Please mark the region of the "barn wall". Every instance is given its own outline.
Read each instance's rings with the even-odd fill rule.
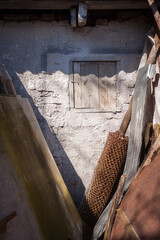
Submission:
[[[145,41],[145,35],[150,27],[148,19],[142,15],[137,17],[133,14],[124,18],[120,17],[116,20],[97,20],[96,26],[93,27],[87,26],[83,28],[71,29],[69,21],[49,22],[36,21],[20,22],[0,22],[0,63],[4,63],[12,77],[16,88],[17,94],[29,98],[39,123],[60,171],[75,203],[78,207],[85,190],[89,184],[92,174],[102,150],[109,131],[116,131],[119,127],[129,102],[133,89],[136,77],[137,70]],[[119,105],[116,109],[112,109],[105,111],[76,109],[72,107],[72,61],[79,60],[105,60],[108,59],[119,59],[118,69],[118,76],[117,98]]]

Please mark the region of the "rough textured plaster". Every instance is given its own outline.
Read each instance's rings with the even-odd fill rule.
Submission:
[[[94,169],[102,150],[109,131],[115,131],[119,128],[121,121],[128,106],[129,101],[134,85],[139,61],[144,45],[145,35],[150,27],[147,20],[143,16],[122,21],[106,21],[102,20],[97,23],[96,27],[86,27],[73,30],[67,21],[46,23],[42,22],[24,22],[20,23],[10,22],[0,22],[0,63],[6,64],[7,68],[13,79],[17,93],[24,97],[29,98],[48,144],[76,205],[78,206],[84,193],[85,189],[89,183]],[[116,112],[89,112],[81,111],[71,108],[69,87],[71,70],[70,63],[73,58],[94,57],[98,55],[103,57],[112,54],[120,57],[120,67],[118,71],[118,100],[121,106],[121,110]]]

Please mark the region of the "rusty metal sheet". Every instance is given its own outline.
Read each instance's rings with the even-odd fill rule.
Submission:
[[[120,208],[124,211],[130,222],[133,226],[140,239],[147,240],[152,240],[152,239],[156,240],[160,239],[160,180],[160,152],[154,158],[150,165],[142,169],[142,170],[132,183],[125,196],[120,206]],[[129,239],[122,225],[117,215],[113,227],[111,236],[111,240],[125,240]]]

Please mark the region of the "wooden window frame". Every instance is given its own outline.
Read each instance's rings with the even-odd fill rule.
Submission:
[[[116,62],[116,75],[115,73],[117,85],[119,85],[121,81],[120,82],[119,71],[121,62],[119,57],[118,59],[118,57],[114,55],[109,55],[105,56],[99,55],[101,56],[89,55],[91,56],[81,57],[76,57],[71,59],[69,64],[70,66],[70,72],[69,87],[70,105],[70,109],[74,109],[74,111],[79,112],[121,112],[122,108],[122,107],[119,102],[117,97],[117,107],[115,108],[108,108],[110,107],[104,108],[75,108],[74,103],[74,67],[73,69],[74,62]],[[117,86],[117,96],[119,95],[118,89],[121,87]]]

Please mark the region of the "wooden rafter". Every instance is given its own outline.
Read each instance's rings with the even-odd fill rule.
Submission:
[[[40,10],[46,10],[65,9],[69,9],[73,6],[76,6],[81,1],[77,0],[58,0],[60,1],[52,0],[42,0],[38,1],[32,0],[25,1],[27,0],[0,0],[0,9],[17,9]],[[123,9],[148,9],[149,7],[146,1],[147,0],[134,0],[136,1],[128,0],[121,0],[107,1],[109,0],[103,1],[95,1],[89,0],[91,1],[83,1],[88,5],[88,9],[97,10],[104,10]],[[160,7],[160,3],[157,3],[157,6]]]

